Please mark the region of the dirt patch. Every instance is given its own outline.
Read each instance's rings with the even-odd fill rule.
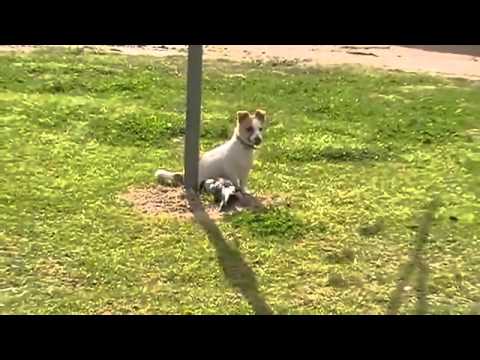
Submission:
[[[189,219],[193,218],[192,210],[188,202],[185,191],[183,187],[171,187],[159,185],[153,185],[141,188],[135,187],[130,187],[126,193],[120,195],[119,198],[131,204],[134,209],[146,215],[158,216],[162,215],[172,217],[179,219]],[[255,197],[245,197],[236,199],[231,205],[227,211],[221,213],[218,209],[218,205],[208,196],[202,196],[202,203],[208,215],[213,219],[218,219],[223,217],[224,215],[246,210],[255,211],[260,211],[266,207],[274,204],[275,198],[271,196]]]
[[[310,66],[344,65],[345,64],[366,66],[391,70],[426,73],[450,77],[480,80],[480,47],[476,45],[463,46],[449,45],[436,47],[420,45],[416,46],[372,45],[204,45],[204,59],[224,59],[241,62],[264,61],[271,61],[295,65]],[[131,55],[149,55],[153,56],[186,55],[188,48],[184,45],[62,45],[75,48],[79,47],[86,51],[121,53]],[[48,46],[1,45],[0,51],[29,51]]]

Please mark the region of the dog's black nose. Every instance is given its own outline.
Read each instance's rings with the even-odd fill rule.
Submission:
[[[263,140],[259,137],[256,137],[254,140],[254,144],[256,145],[260,145],[262,141]]]

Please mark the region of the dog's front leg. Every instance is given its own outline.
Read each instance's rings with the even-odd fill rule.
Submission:
[[[250,195],[250,193],[247,187],[247,177],[246,177],[239,180],[240,185],[239,188],[241,193],[245,195]]]
[[[240,177],[236,177],[234,181],[232,181],[237,191],[238,191],[243,194],[247,193],[246,192],[246,189],[245,184]]]
[[[233,182],[236,189],[242,191],[242,181],[237,176]]]

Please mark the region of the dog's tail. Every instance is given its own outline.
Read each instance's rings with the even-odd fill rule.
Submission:
[[[169,171],[161,169],[160,169],[156,171],[154,176],[158,183],[169,186],[179,187],[184,185],[184,177],[182,173],[176,173]]]

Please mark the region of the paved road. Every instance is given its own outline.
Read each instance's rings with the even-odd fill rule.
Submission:
[[[480,57],[480,45],[409,45],[403,47],[411,48],[420,49],[428,51],[457,54],[464,55],[476,56]]]

